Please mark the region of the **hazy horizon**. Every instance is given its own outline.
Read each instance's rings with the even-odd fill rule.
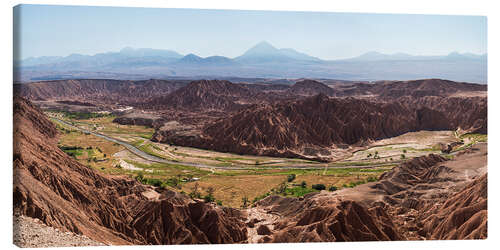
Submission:
[[[277,48],[292,48],[300,52],[325,60],[346,59],[374,51],[385,54],[406,53],[412,55],[447,55],[453,52],[480,54],[487,54],[487,44],[486,17],[476,16],[456,16],[434,15],[345,13],[315,12],[266,11],[179,9],[40,5],[20,5],[13,9],[18,26],[14,37],[18,50],[15,59],[45,56],[67,56],[73,53],[87,55],[118,51],[126,47],[171,50],[186,55],[191,53],[203,57],[214,56],[237,57],[260,42],[265,41]]]
[[[479,56],[487,55],[487,52],[483,53],[477,53],[479,54],[467,52],[450,51],[449,53],[443,54],[436,54],[416,55],[403,52],[387,53],[382,53],[378,51],[367,51],[363,53],[355,56],[353,56],[344,58],[326,59],[319,57],[318,58],[324,60],[341,60],[354,58],[360,56],[371,53],[380,53],[386,55],[390,55],[407,54],[411,56],[445,56],[453,53],[466,54],[471,54]],[[94,55],[109,53],[117,53],[122,51],[126,49],[140,50],[144,49],[161,50],[177,52],[178,51],[168,49],[148,48],[140,48],[127,46],[120,49],[109,51],[105,51],[92,54],[88,54],[72,53],[64,55],[58,55],[53,57],[67,57],[73,55],[96,56]],[[40,56],[35,56],[23,58],[22,61],[30,58],[51,57],[54,55],[44,55]],[[185,54],[179,53],[184,56],[192,54],[205,58],[210,57],[210,56],[201,56],[195,53],[189,52]],[[227,57],[232,59],[242,55],[247,51],[245,50],[240,55],[233,57]],[[276,49],[296,49],[292,48],[282,48],[276,47]],[[266,41],[262,41],[258,43],[269,43]],[[223,56],[221,55],[216,55],[212,55],[213,56]],[[298,52],[303,52],[299,50],[295,50]],[[248,49],[255,47],[253,46]]]

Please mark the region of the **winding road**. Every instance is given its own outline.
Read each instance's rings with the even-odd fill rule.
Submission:
[[[234,165],[230,167],[224,166],[220,166],[208,165],[200,163],[188,162],[181,162],[168,160],[149,154],[126,142],[106,135],[75,126],[68,122],[54,117],[49,117],[52,119],[69,127],[104,139],[121,145],[134,154],[146,160],[153,162],[180,165],[201,168],[207,169],[234,170],[272,169],[285,170],[303,169],[314,170],[320,170],[326,168],[323,166],[314,167],[308,166],[282,166],[278,167],[258,168],[254,166]],[[347,166],[329,167],[332,168],[369,168],[376,167],[377,163],[372,166]]]

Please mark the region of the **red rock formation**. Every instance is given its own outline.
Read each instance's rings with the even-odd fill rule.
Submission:
[[[304,80],[297,82],[291,86],[287,92],[287,94],[294,95],[298,95],[311,96],[315,95],[322,94],[329,96],[333,96],[335,95],[335,91],[333,89],[326,85],[320,82],[312,80]]]
[[[460,92],[479,91],[487,91],[487,85],[474,84],[468,83],[457,82],[439,79],[421,79],[423,80],[399,81],[394,81],[379,83],[377,83],[371,86],[371,92],[377,95],[381,98],[398,98],[404,96],[410,96],[414,98],[429,96],[439,96],[443,97]]]
[[[404,239],[399,233],[392,222],[390,216],[384,212],[384,210],[376,207],[369,209],[365,206],[357,202],[339,199],[338,197],[309,195],[302,200],[295,198],[286,198],[275,196],[268,197],[258,203],[257,206],[261,206],[268,207],[271,212],[280,214],[283,218],[275,224],[275,230],[272,235],[272,242],[319,242],[342,241],[359,241],[402,240]]]
[[[397,99],[398,102],[406,106],[427,110],[422,119],[427,127],[431,127],[435,126],[440,127],[446,127],[449,129],[455,129],[459,128],[464,131],[472,133],[478,133],[487,134],[487,97],[447,97],[429,96],[417,98],[407,96]],[[430,114],[431,111],[435,114]]]
[[[14,85],[14,94],[23,97],[31,101],[48,100],[61,101],[70,100],[74,101],[77,100],[85,102],[111,104],[119,103],[129,105],[148,101],[155,97],[166,95],[187,84],[187,81],[146,80],[142,81],[117,80],[101,79],[81,79],[77,80],[63,80],[47,81]]]
[[[419,219],[423,221],[423,228],[418,232],[427,238],[435,240],[438,239],[485,239],[487,236],[487,173],[470,183],[460,191],[446,200],[441,206],[435,206],[431,209],[425,211]]]
[[[170,244],[193,243],[230,243],[241,242],[246,239],[246,227],[240,214],[230,210],[222,209],[211,204],[193,201],[186,196],[169,191],[162,194],[158,201],[149,200],[141,193],[151,188],[132,180],[119,177],[111,178],[82,165],[57,148],[57,131],[54,125],[33,105],[21,98],[16,98],[14,102],[14,210],[22,214],[39,219],[48,225],[66,231],[83,234],[95,240],[108,244]]]
[[[408,98],[393,102],[373,102],[366,100],[350,98],[330,98],[321,94],[316,96],[294,101],[288,101],[273,105],[255,105],[241,110],[229,116],[207,124],[203,129],[200,136],[198,132],[189,137],[179,136],[173,131],[166,131],[158,130],[153,137],[158,141],[162,141],[184,146],[192,146],[227,152],[287,157],[298,157],[320,159],[330,159],[333,155],[332,150],[355,144],[361,144],[367,141],[397,136],[407,132],[423,130],[453,130],[458,128],[470,132],[486,132],[487,120],[486,100],[482,98],[429,97],[416,99]],[[436,103],[432,102],[435,98],[439,99]]]
[[[487,174],[475,177],[474,181],[463,180],[463,173],[461,173],[452,166],[445,166],[453,163],[447,163],[445,158],[435,155],[430,155],[412,159],[385,173],[380,177],[380,181],[372,185],[371,188],[383,191],[386,195],[383,200],[388,203],[386,208],[392,213],[398,215],[394,217],[394,222],[401,225],[400,231],[410,231],[407,235],[412,238],[411,232],[417,232],[420,237],[433,240],[454,239],[484,239],[487,235]],[[458,191],[452,191],[458,187]],[[473,168],[468,171],[474,172]],[[462,188],[463,183],[467,184]]]
[[[242,107],[246,103],[250,102],[258,93],[241,84],[235,84],[228,81],[214,80],[201,80],[197,81],[193,81],[186,86],[177,90],[166,96],[156,98],[144,105],[157,109],[164,109],[168,108],[175,109],[181,109],[190,111],[211,110],[235,110]]]

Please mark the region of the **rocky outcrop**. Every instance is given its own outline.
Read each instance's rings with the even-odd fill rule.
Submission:
[[[460,191],[446,200],[441,206],[437,206],[425,212],[421,217],[424,225],[419,233],[428,238],[433,239],[485,239],[487,236],[487,173],[470,183]]]
[[[280,214],[282,219],[274,224],[275,230],[271,237],[271,242],[319,242],[342,241],[357,241],[404,240],[397,230],[390,217],[384,210],[377,207],[369,208],[360,203],[350,200],[344,200],[337,197],[314,195],[308,195],[302,200],[295,198],[285,198],[277,196],[271,196],[257,203],[257,206],[266,207],[270,213],[275,213]]]
[[[57,147],[57,131],[54,125],[34,106],[22,98],[15,98],[14,103],[14,185],[13,192],[14,210],[20,214],[38,219],[47,225],[61,230],[85,235],[94,240],[107,244],[178,244],[201,243],[232,243],[241,242],[246,239],[246,227],[241,214],[206,203],[195,201],[186,196],[170,191],[164,191],[158,200],[150,200],[141,193],[151,190],[151,187],[143,185],[134,180],[119,177],[111,178],[80,164]]]
[[[166,96],[162,96],[154,99],[143,105],[146,107],[150,107],[154,109],[179,109],[191,111],[222,110],[236,110],[246,105],[244,104],[255,102],[255,97],[258,93],[241,84],[235,84],[228,81],[218,80],[201,80],[197,81],[193,81],[186,86],[177,90]]]
[[[288,94],[293,95],[298,95],[311,96],[315,95],[322,94],[329,96],[333,96],[335,95],[335,91],[333,89],[326,85],[320,82],[312,80],[306,80],[308,79],[297,82],[291,86],[287,92]]]
[[[348,98],[330,98],[321,94],[296,101],[288,101],[273,105],[253,105],[225,118],[219,119],[204,126],[201,135],[187,140],[170,130],[158,130],[153,137],[158,141],[173,143],[177,145],[198,147],[225,152],[286,157],[296,157],[320,160],[328,160],[333,158],[335,150],[352,145],[360,145],[369,141],[397,136],[409,132],[423,130],[455,130],[459,128],[463,131],[472,132],[485,132],[487,124],[486,100],[484,98],[472,99],[468,98],[434,97],[440,99],[435,103],[421,99],[413,99],[390,102],[374,102],[362,99]]]
[[[382,175],[379,182],[371,185],[372,190],[383,191],[386,210],[396,215],[394,220],[396,224],[401,225],[400,229],[411,239],[418,239],[422,238],[434,240],[455,239],[485,239],[487,235],[487,174],[472,176],[472,181],[468,180],[470,173],[474,173],[475,169],[468,169],[462,172],[445,159],[436,155],[430,155],[413,159]]]
[[[422,110],[422,121],[427,125],[424,127],[440,127],[448,129],[459,129],[466,132],[473,133],[478,133],[487,134],[487,97],[449,97],[429,96],[418,98],[407,96],[406,97],[398,98],[397,101],[403,105],[409,107],[413,107]]]

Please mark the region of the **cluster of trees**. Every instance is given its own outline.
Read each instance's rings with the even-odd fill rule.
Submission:
[[[176,178],[174,177],[170,178],[165,181],[159,179],[153,178],[146,178],[142,172],[138,172],[140,173],[136,176],[136,180],[144,184],[150,185],[161,188],[162,189],[166,189],[168,185],[169,186],[179,189],[181,188],[180,182],[181,183],[180,179],[180,175]]]
[[[83,120],[94,118],[107,117],[111,115],[109,114],[100,113],[88,112],[74,112],[62,111],[63,115],[68,118],[70,119]]]

